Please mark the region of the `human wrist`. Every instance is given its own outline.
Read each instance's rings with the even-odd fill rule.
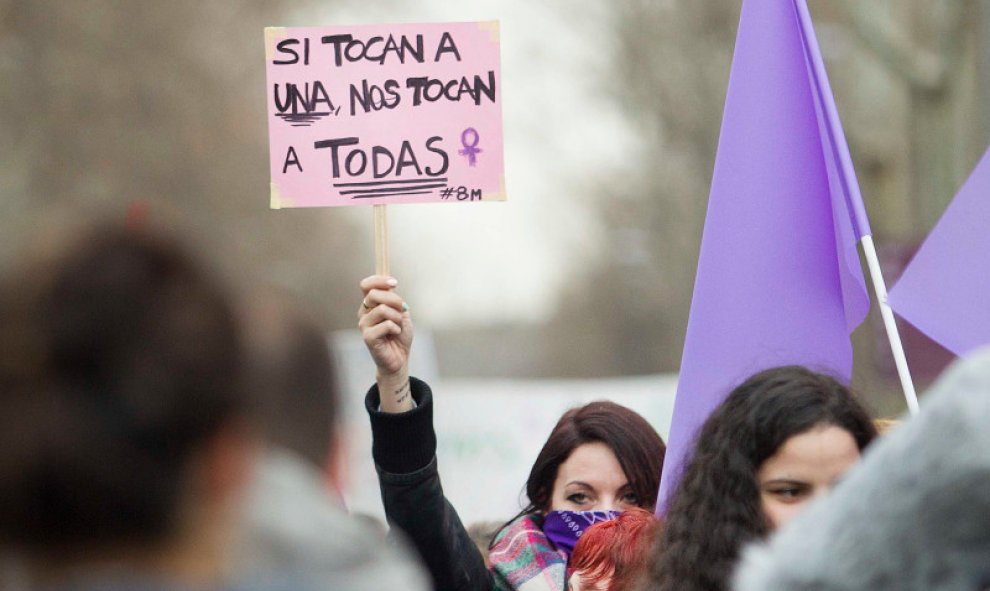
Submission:
[[[385,412],[381,405],[379,388],[377,384],[369,390],[365,397],[365,406],[370,418],[373,443],[372,451],[375,462],[383,472],[394,474],[406,474],[415,472],[427,466],[436,453],[436,437],[433,427],[432,393],[429,385],[410,376],[414,407],[407,412],[393,413]]]
[[[380,399],[381,411],[388,413],[396,413],[409,411],[415,407],[411,392],[408,368],[403,367],[400,371],[389,373],[383,373],[380,369],[377,373],[376,380],[378,387]]]

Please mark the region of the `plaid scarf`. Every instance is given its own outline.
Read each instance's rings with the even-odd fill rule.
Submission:
[[[525,515],[508,524],[496,537],[489,553],[490,567],[494,577],[496,591],[564,591],[566,587],[565,575],[566,567],[566,556],[554,546],[544,533],[538,515]]]

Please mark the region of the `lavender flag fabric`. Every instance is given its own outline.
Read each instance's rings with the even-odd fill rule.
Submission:
[[[852,368],[852,349],[848,334],[865,318],[870,304],[856,250],[856,241],[869,232],[855,176],[804,0],[744,0],[741,15],[710,196],[658,506],[661,513],[681,475],[697,430],[733,387],[757,371],[778,365],[801,364],[848,382]]]
[[[962,356],[990,342],[990,271],[985,262],[990,251],[990,151],[988,151],[916,254],[889,295],[889,304],[898,314],[953,353]]]

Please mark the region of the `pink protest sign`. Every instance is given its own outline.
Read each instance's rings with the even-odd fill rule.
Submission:
[[[499,29],[497,21],[472,23],[414,24],[305,28],[269,28],[265,30],[272,208],[497,200],[505,200],[500,88]]]

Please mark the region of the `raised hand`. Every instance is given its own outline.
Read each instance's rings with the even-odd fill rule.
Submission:
[[[360,284],[364,296],[358,311],[359,325],[364,341],[377,367],[377,380],[381,397],[382,410],[386,412],[401,412],[413,408],[409,384],[409,358],[413,337],[413,324],[407,307],[402,298],[394,292],[397,282],[394,278],[375,275],[363,279]]]

